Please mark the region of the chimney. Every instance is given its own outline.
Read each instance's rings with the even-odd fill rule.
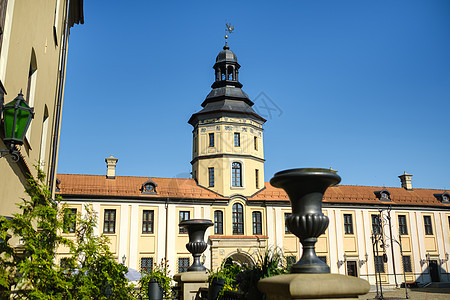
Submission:
[[[112,154],[109,158],[105,158],[105,162],[107,163],[107,173],[106,178],[109,179],[115,179],[115,174],[116,166],[118,159],[119,158],[114,158]]]
[[[403,175],[397,176],[400,178],[401,182],[401,187],[407,190],[412,190],[412,186],[411,177],[414,175],[408,174],[405,171]]]

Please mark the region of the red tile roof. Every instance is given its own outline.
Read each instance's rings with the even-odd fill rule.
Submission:
[[[227,197],[223,197],[205,188],[198,186],[194,179],[166,178],[160,178],[154,177],[150,178],[157,184],[155,195],[141,193],[142,184],[149,179],[145,177],[118,176],[114,179],[107,179],[106,176],[94,175],[58,174],[58,178],[61,182],[59,186],[61,195],[72,196],[94,197],[135,198],[139,197],[146,198],[176,198],[220,200],[227,200]],[[383,190],[385,187],[340,185],[338,186],[329,188],[324,195],[324,203],[365,204],[405,205],[450,207],[450,204],[443,204],[432,194],[442,194],[444,190],[422,189],[406,190],[402,188],[394,187],[385,188],[391,193],[390,197],[392,201],[380,201],[376,196],[374,192]],[[271,186],[269,182],[265,182],[265,189],[248,199],[250,202],[255,201],[285,201],[289,201],[287,194],[281,189]]]

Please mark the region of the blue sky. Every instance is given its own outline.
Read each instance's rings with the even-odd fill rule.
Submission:
[[[450,189],[450,1],[356,1],[115,1],[85,1],[85,24],[73,27],[70,39],[58,169],[58,173],[107,174],[104,158],[112,154],[118,158],[117,175],[156,177],[185,177],[191,170],[192,128],[186,120],[200,109],[214,79],[213,64],[224,43],[225,21],[231,22],[236,27],[229,39],[229,46],[235,53],[241,66],[239,77],[245,91],[255,103],[256,109],[268,119],[265,125],[265,178],[267,182],[278,170],[300,167],[331,167],[339,171],[343,184],[386,186],[400,186],[399,176],[405,171],[413,175],[413,187]],[[272,115],[263,107],[264,101],[271,110]]]

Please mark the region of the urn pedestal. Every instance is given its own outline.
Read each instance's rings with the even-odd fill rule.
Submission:
[[[204,236],[206,229],[214,224],[211,220],[205,219],[191,219],[189,220],[185,220],[180,222],[178,226],[186,228],[189,236],[189,241],[186,245],[187,250],[193,255],[194,261],[192,265],[188,267],[187,271],[206,271],[206,268],[202,264],[200,260],[200,255],[207,249],[207,244],[204,240]]]
[[[292,208],[292,213],[286,220],[289,230],[299,238],[303,248],[302,258],[291,267],[291,274],[280,275],[261,279],[258,283],[258,288],[265,293],[267,300],[296,299],[358,299],[358,295],[366,294],[369,290],[370,286],[366,280],[345,275],[331,274],[329,266],[318,258],[315,252],[315,244],[319,236],[324,233],[328,226],[329,220],[322,212],[322,201],[323,195],[328,187],[338,184],[341,179],[334,170],[314,168],[302,168],[283,171],[276,173],[270,182],[273,186],[285,189],[290,200]]]
[[[338,184],[341,179],[334,170],[314,168],[304,168],[302,169],[293,169],[279,172],[274,175],[270,182],[273,186],[284,189],[288,195],[292,206],[292,214],[288,216],[286,220],[287,226],[291,232],[299,238],[303,248],[303,253],[301,259],[291,267],[291,273],[330,273],[330,269],[328,265],[320,260],[315,253],[315,244],[319,236],[324,233],[328,226],[330,220],[322,212],[322,203],[323,195],[328,187]]]

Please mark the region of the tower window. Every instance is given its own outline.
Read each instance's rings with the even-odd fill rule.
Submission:
[[[240,235],[244,234],[244,227],[243,210],[243,206],[239,203],[235,203],[232,208],[233,228],[233,234],[236,235]]]
[[[261,235],[262,233],[262,216],[261,212],[254,212],[252,213],[253,227],[253,234],[256,235]]]
[[[255,181],[256,187],[258,190],[259,186],[259,171],[257,168],[255,171]]]
[[[234,135],[234,146],[236,147],[240,147],[240,133],[235,132]]]
[[[215,211],[214,212],[214,233],[217,234],[223,234],[223,211],[217,210]]]
[[[215,168],[211,167],[209,169],[208,167],[209,183],[209,187],[214,187],[214,169]]]
[[[214,147],[215,142],[214,139],[214,133],[209,133],[209,147]]]
[[[184,220],[189,220],[190,218],[190,212],[188,211],[180,211],[179,214],[179,222],[183,221]],[[179,233],[182,234],[187,233],[187,229],[183,227],[179,227]]]
[[[242,167],[240,163],[236,162],[235,161],[232,165],[232,186],[235,187],[241,187],[242,185],[241,177],[242,173]]]
[[[344,230],[345,234],[353,234],[353,226],[352,215],[350,214],[344,214]]]
[[[254,150],[257,151],[258,149],[258,139],[255,135],[254,137]]]

